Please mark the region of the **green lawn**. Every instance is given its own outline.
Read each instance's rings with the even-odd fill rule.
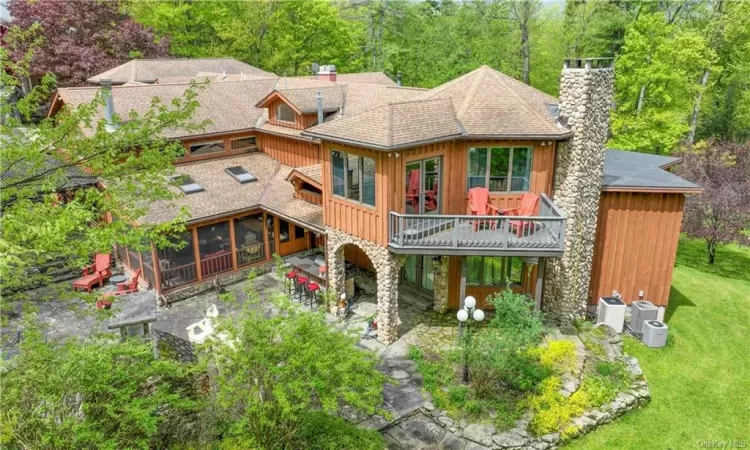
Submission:
[[[650,349],[631,339],[625,342],[625,351],[639,359],[652,391],[652,402],[644,408],[627,415],[570,444],[566,449],[666,449],[701,448],[701,441],[745,441],[745,449],[750,447],[750,250],[732,246],[720,249],[714,266],[707,265],[705,247],[701,242],[683,238],[680,243],[666,318],[669,328],[669,345],[663,349]]]

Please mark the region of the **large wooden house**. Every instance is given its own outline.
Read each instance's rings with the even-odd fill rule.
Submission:
[[[184,249],[137,252],[118,247],[118,260],[131,269],[142,268],[150,287],[174,299],[195,292],[219,277],[236,278],[277,254],[285,256],[318,247],[326,254],[329,289],[344,290],[345,260],[374,272],[377,278],[379,339],[388,342],[395,340],[399,298],[443,310],[458,308],[468,294],[481,301],[506,286],[532,296],[539,306],[563,320],[578,316],[599,297],[617,290],[629,302],[641,294],[662,307],[667,303],[685,193],[699,192],[698,187],[668,172],[675,159],[605,149],[614,68],[597,60],[569,60],[562,72],[559,100],[485,66],[431,90],[402,87],[381,73],[336,74],[334,67],[322,66],[314,76],[288,78],[214,61],[203,70],[199,59],[187,64],[165,60],[145,65],[133,61],[127,70],[116,68],[90,81],[99,82],[114,74],[127,73],[131,79],[118,79],[111,91],[115,112],[123,116],[131,109],[144,110],[154,96],[168,100],[183,93],[186,80],[201,75],[212,81],[199,95],[198,119],[211,119],[211,124],[199,134],[168,136],[184,142],[185,155],[175,162],[184,196],[169,204],[154,204],[141,223],[171,220],[183,205],[191,213]],[[469,214],[469,189],[486,188],[491,206],[501,211],[519,207],[525,193],[535,194],[539,203],[526,216],[496,215],[478,216]],[[90,101],[99,87],[59,89],[49,114]]]

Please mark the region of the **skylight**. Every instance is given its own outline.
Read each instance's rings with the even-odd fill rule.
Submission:
[[[250,173],[241,166],[235,166],[224,169],[225,171],[237,181],[242,184],[253,182],[258,179]]]
[[[194,181],[190,176],[186,175],[178,175],[172,178],[172,180],[185,194],[190,194],[194,193],[203,192],[204,188]]]

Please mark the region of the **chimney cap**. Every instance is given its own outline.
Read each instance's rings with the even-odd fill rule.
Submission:
[[[570,58],[564,60],[564,69],[606,69],[614,67],[614,58],[610,57],[596,57],[594,58]]]

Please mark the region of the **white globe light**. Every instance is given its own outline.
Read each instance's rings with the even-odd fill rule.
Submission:
[[[457,319],[462,323],[467,321],[468,319],[468,313],[466,310],[462,309],[457,312]]]
[[[485,315],[485,313],[480,309],[476,309],[473,313],[473,317],[475,321],[480,322],[484,319]]]
[[[472,296],[467,296],[465,299],[464,303],[465,307],[470,308],[474,308],[476,305],[476,299]]]
[[[344,301],[346,298],[346,293],[342,293],[340,296],[340,300]]]

